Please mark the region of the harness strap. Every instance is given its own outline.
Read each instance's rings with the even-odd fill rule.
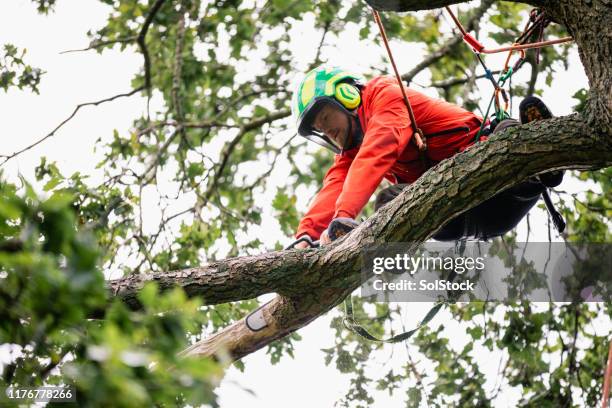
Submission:
[[[383,343],[395,343],[407,340],[415,334],[420,329],[431,321],[438,313],[442,307],[454,302],[454,300],[441,300],[435,303],[418,325],[413,329],[391,337],[386,339],[381,339],[371,334],[361,325],[355,320],[354,315],[352,301],[352,297],[350,293],[344,301],[345,313],[343,320],[343,325],[350,331],[371,341]],[[459,252],[462,257],[465,250],[465,239],[456,242],[456,248]],[[451,282],[459,275],[453,270],[447,275],[447,280]]]
[[[381,339],[371,334],[355,320],[353,310],[352,299],[350,295],[344,300],[345,312],[345,316],[343,320],[343,324],[346,329],[363,337],[371,341],[383,343],[395,343],[407,340],[411,337],[421,328],[426,325],[435,317],[442,307],[446,305],[449,302],[438,302],[432,307],[421,321],[416,328],[386,339]]]

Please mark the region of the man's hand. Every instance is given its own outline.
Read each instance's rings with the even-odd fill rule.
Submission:
[[[352,218],[344,217],[339,217],[332,220],[328,227],[326,231],[331,242],[339,238],[347,234],[357,227],[360,224]]]
[[[351,231],[359,225],[354,219],[341,217],[333,220],[332,221],[327,229],[323,231],[319,239],[320,245],[326,245],[331,243],[332,241],[345,235]]]

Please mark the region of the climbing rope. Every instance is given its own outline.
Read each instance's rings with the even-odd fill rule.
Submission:
[[[516,43],[511,46],[496,48],[492,49],[488,49],[472,35],[466,31],[461,23],[452,11],[447,5],[445,8],[462,34],[465,42],[470,45],[475,52],[486,54],[493,54],[503,52],[539,48],[562,43],[573,41],[573,37],[569,36],[554,40],[544,41],[537,41],[539,42],[525,44],[525,43],[516,44]],[[547,18],[541,17],[536,24],[534,21],[534,28],[530,32],[524,33],[524,38],[528,39],[530,35],[537,26],[543,32],[544,25],[543,23],[547,21]]]
[[[422,157],[425,157],[424,153],[427,148],[426,139],[424,134],[420,128],[418,127],[414,113],[405,91],[401,77],[395,63],[393,55],[389,45],[385,30],[377,10],[372,9],[374,19],[377,24],[393,69],[406,106],[408,111],[411,122],[411,126],[413,130],[416,144]]]
[[[343,321],[344,326],[350,331],[368,340],[383,343],[395,343],[407,340],[411,337],[421,328],[426,325],[436,316],[440,309],[449,302],[446,301],[437,302],[429,311],[417,326],[416,328],[402,333],[386,339],[380,339],[370,333],[355,320],[353,311],[352,298],[350,295],[344,300],[345,314]]]

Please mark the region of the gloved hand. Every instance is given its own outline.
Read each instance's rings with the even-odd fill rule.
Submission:
[[[310,236],[305,234],[301,236],[295,241],[286,248],[284,249],[300,249],[317,247],[319,246],[319,242],[317,241],[313,241],[311,237]]]
[[[352,218],[344,217],[340,217],[332,220],[325,232],[326,232],[331,242],[339,238],[345,235],[354,229],[360,224]]]

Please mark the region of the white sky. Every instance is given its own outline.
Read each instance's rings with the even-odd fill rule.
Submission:
[[[9,43],[28,50],[26,62],[45,70],[38,96],[25,91],[11,90],[8,94],[0,93],[1,137],[0,153],[8,154],[29,144],[46,134],[71,113],[77,104],[104,98],[131,90],[130,82],[142,63],[142,56],[133,52],[106,51],[101,56],[95,52],[60,54],[63,50],[87,46],[86,30],[103,26],[109,9],[94,0],[59,0],[56,12],[47,17],[38,15],[29,0],[3,0],[0,6],[0,44]],[[330,316],[324,316],[300,331],[304,341],[296,343],[295,359],[285,358],[276,366],[270,365],[268,356],[262,350],[245,358],[246,370],[243,374],[234,368],[229,369],[219,392],[222,406],[273,407],[277,406],[308,407],[332,406],[347,390],[349,378],[332,367],[325,367],[320,349],[334,345],[333,331],[329,327]],[[4,166],[5,174],[13,178],[19,173],[33,181],[33,170],[42,155],[57,162],[63,173],[68,175],[75,171],[96,175],[95,167],[101,156],[92,152],[97,139],[109,140],[114,129],[124,134],[145,109],[145,100],[139,95],[94,107],[86,107],[54,137]],[[557,74],[554,88],[546,88],[544,99],[556,115],[569,114],[575,102],[570,95],[587,84],[575,51],[572,51],[570,71]],[[369,65],[364,55],[379,56],[383,51],[373,45],[356,49],[352,39],[358,27],[346,29],[339,39],[328,37],[327,44],[342,44],[339,48],[327,46],[322,56],[331,63],[346,65],[357,71],[366,70]],[[371,364],[370,377],[376,379],[392,366],[398,367],[406,361],[406,349],[401,345],[386,347]],[[306,18],[301,32],[296,37],[296,47],[304,51],[303,67],[314,56],[313,45],[318,43],[319,37],[307,35],[313,20]],[[418,47],[393,44],[400,70],[405,72],[418,62]],[[531,219],[532,233],[531,241],[546,240],[545,212],[534,209]],[[406,305],[404,323],[408,329],[429,310],[430,304],[419,303]],[[271,236],[288,243],[269,213],[261,226],[251,232],[260,236]],[[391,397],[385,392],[375,392],[375,407],[400,406],[403,395]],[[459,346],[465,341],[462,327],[446,323],[452,346]],[[500,356],[485,355],[481,359],[492,376],[496,371]],[[273,173],[274,185],[282,182],[286,169],[282,166]],[[578,191],[585,186],[567,180],[562,187],[569,191]],[[298,207],[303,211],[310,196],[299,196]],[[414,82],[422,84],[429,82],[425,76],[419,76]],[[508,406],[513,406],[517,396],[508,395]],[[263,200],[268,202],[276,189],[272,188]],[[155,209],[151,209],[149,223],[155,222]],[[481,87],[488,93],[491,88],[484,82]],[[524,223],[519,229],[523,236],[526,229]],[[491,67],[501,63],[491,58]],[[434,324],[446,320],[439,315]],[[247,388],[255,392],[256,396],[241,389]]]

